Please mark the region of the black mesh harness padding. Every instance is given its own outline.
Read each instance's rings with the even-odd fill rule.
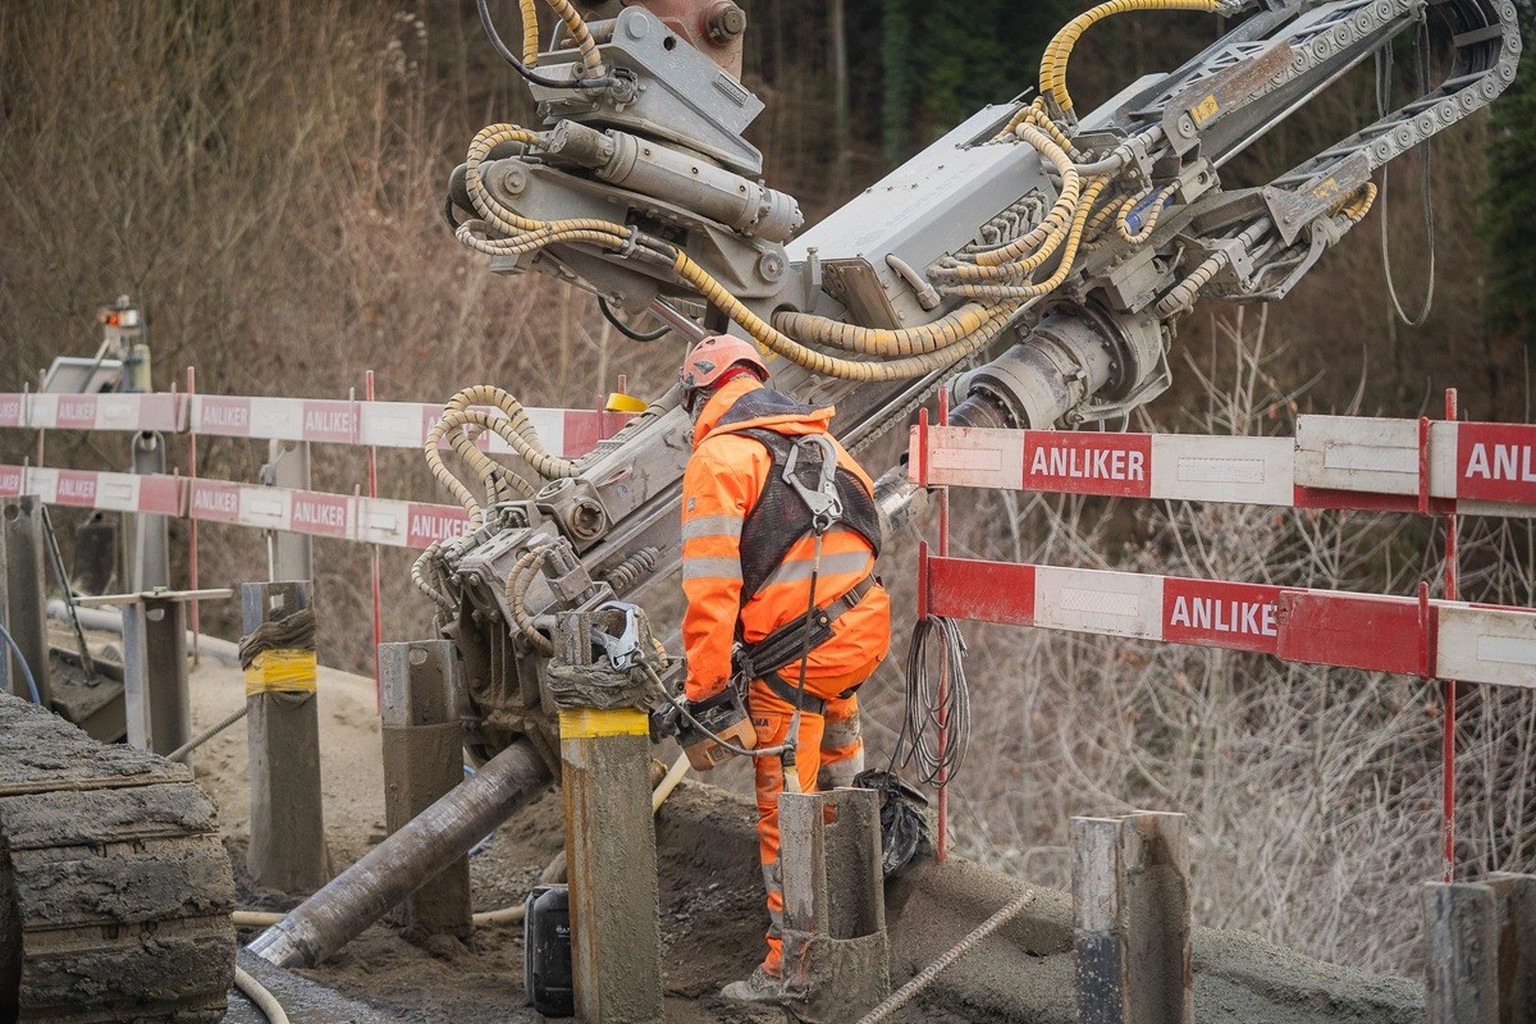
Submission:
[[[765,426],[732,431],[761,442],[771,455],[773,467],[756,502],[744,518],[740,541],[743,603],[758,592],[797,541],[812,532],[812,517],[805,501],[783,480],[783,469],[795,439]],[[854,530],[868,542],[877,556],[880,549],[880,525],[873,497],[854,473],[839,465],[834,478],[843,513],[836,526]],[[816,411],[815,407],[804,405],[785,394],[767,387],[746,393],[718,420],[721,427],[769,415],[808,416]],[[806,448],[802,448],[797,474],[807,486],[814,487],[820,472],[819,461],[805,460]]]

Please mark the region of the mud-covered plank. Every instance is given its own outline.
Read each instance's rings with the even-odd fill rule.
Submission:
[[[50,713],[13,696],[0,694],[0,795],[75,788],[107,788],[192,780],[190,769],[125,745],[96,743],[77,728]]]
[[[234,896],[227,856],[220,845],[212,840],[148,844],[142,851],[126,847],[113,848],[103,855],[55,859],[46,851],[22,851],[11,854],[17,898],[29,934],[36,929],[92,924],[109,925],[135,923],[230,912]]]
[[[159,837],[179,837],[191,834],[217,834],[218,824],[215,806],[200,789],[180,782],[119,789],[44,792],[0,798],[0,837],[12,851],[152,840]]]

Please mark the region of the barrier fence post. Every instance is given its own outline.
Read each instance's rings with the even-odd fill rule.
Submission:
[[[263,482],[272,486],[307,491],[311,485],[310,460],[310,447],[308,442],[271,440],[269,444],[269,462],[263,468],[261,475]],[[312,540],[307,534],[278,530],[273,536],[271,575],[272,580],[313,580],[312,555]]]
[[[381,643],[377,649],[381,695],[381,713],[387,831],[392,835],[464,780],[462,737],[458,707],[460,662],[452,643],[446,640]],[[406,900],[405,927],[421,936],[445,933],[466,939],[472,931],[468,857],[459,857]]]
[[[43,705],[48,707],[51,697],[45,610],[45,555],[41,500],[34,495],[0,501],[0,540],[4,549],[5,625],[30,670]],[[7,645],[0,662],[5,667],[11,693],[27,700],[32,700],[24,673],[15,662],[15,655]]]
[[[251,796],[251,835],[247,866],[257,884],[289,893],[312,892],[326,883],[330,876],[324,832],[319,765],[318,713],[313,632],[303,646],[286,646],[267,651],[246,668]],[[308,580],[242,584],[242,621],[247,640],[263,626],[274,625],[312,606]]]
[[[1188,1024],[1192,1019],[1192,972],[1188,890],[1189,874],[1185,815],[1141,812],[1116,818],[1074,817],[1070,827],[1074,855],[1073,888],[1077,1005],[1081,1024]]]

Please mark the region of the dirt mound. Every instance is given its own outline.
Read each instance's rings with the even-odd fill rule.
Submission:
[[[763,910],[751,800],[700,781],[685,780],[657,816],[660,933],[667,1020],[679,1024],[781,1022],[780,1012],[743,1010],[717,998],[720,984],[748,974],[762,953]],[[414,947],[385,922],[374,926],[304,978],[387,1015],[418,1021],[482,1024],[541,1020],[524,1002],[521,926],[481,928],[468,945],[449,938]],[[1383,978],[1314,961],[1245,934],[1197,929],[1194,942],[1195,1015],[1204,1024],[1301,1024],[1323,1020],[1362,1024],[1392,1024],[1424,1017],[1422,985],[1403,979]],[[1075,1022],[1070,895],[1043,889],[1027,911],[940,977],[921,1000],[890,1018],[898,1022]],[[321,678],[322,785],[333,855],[343,867],[384,836],[378,729],[371,680],[327,672]],[[1022,881],[953,857],[945,865],[924,864],[890,887],[887,897],[894,984],[899,985],[933,961],[1014,896]],[[470,859],[476,911],[520,903],[564,842],[564,812],[558,792],[550,790],[506,824]],[[224,804],[226,829],[245,906],[291,907],[295,898],[255,891],[244,877],[245,739],[238,725],[198,755],[199,780]],[[194,679],[197,724],[215,721],[244,697],[232,670],[205,664]]]

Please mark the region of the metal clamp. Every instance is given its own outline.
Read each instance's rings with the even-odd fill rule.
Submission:
[[[806,503],[812,513],[813,529],[819,536],[842,518],[843,510],[835,485],[837,462],[836,450],[830,438],[824,434],[801,436],[790,449],[783,472],[783,478]],[[822,456],[816,489],[807,488],[796,473],[801,449],[807,445],[820,447]]]
[[[614,670],[624,671],[644,660],[644,652],[641,645],[637,606],[628,602],[608,601],[598,606],[595,611],[617,611],[623,613],[623,626],[618,635],[611,635],[594,626],[589,630],[593,644],[603,650]]]

